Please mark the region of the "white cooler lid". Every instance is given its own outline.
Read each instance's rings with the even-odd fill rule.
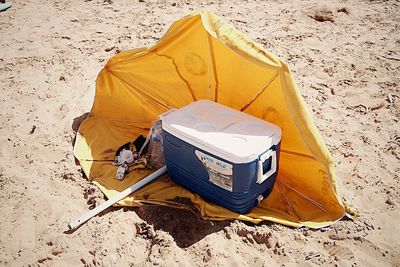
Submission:
[[[253,161],[270,148],[270,147],[279,143],[281,139],[281,129],[277,126],[242,112],[233,109],[209,100],[199,100],[181,108],[167,113],[161,117],[163,130],[201,149],[234,163],[247,163]]]

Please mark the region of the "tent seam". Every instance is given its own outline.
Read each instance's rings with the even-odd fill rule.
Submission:
[[[218,102],[218,96],[219,82],[217,74],[216,63],[215,59],[214,50],[212,43],[211,34],[209,34],[206,30],[207,34],[208,41],[209,47],[210,55],[213,68],[213,74],[216,85],[215,86],[215,92],[214,101],[217,102]]]
[[[153,97],[149,95],[142,92],[141,91],[134,87],[124,79],[122,79],[113,72],[114,71],[108,70],[111,75],[112,75],[128,86],[131,90],[131,91],[136,93],[139,97],[139,98],[141,97],[151,103],[152,102],[154,102],[158,104],[160,106],[168,110],[169,109],[171,109],[172,108],[167,105],[163,104],[159,101],[157,100]],[[135,79],[138,84],[141,84],[132,73],[127,73],[130,75]],[[153,107],[154,105],[157,109],[157,107],[158,106],[153,103]]]
[[[266,83],[256,94],[247,104],[240,109],[240,111],[244,111],[258,99],[269,86],[275,80],[279,74],[279,71],[276,71],[276,72],[272,78]]]
[[[284,199],[287,204],[293,213],[298,219],[299,222],[301,222],[301,219],[300,218],[290,203],[287,199],[283,192],[282,193],[282,189],[280,187],[280,181],[277,180],[276,183],[276,185]]]
[[[187,87],[194,101],[198,101],[197,100],[194,94],[193,90],[190,85],[190,84],[183,76],[180,72],[176,63],[174,59],[170,56],[161,54],[156,51],[156,49],[155,48],[153,52],[157,55],[163,57],[165,57],[171,60],[179,77],[183,80]]]

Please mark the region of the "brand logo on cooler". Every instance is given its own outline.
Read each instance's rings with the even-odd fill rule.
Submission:
[[[195,153],[197,157],[203,164],[208,173],[209,177],[209,182],[214,184],[231,192],[233,191],[233,166],[230,164],[215,158],[197,150],[196,149]]]
[[[208,168],[225,175],[232,175],[232,165],[223,161],[217,159],[211,156],[197,150],[196,149],[195,153],[199,160]]]

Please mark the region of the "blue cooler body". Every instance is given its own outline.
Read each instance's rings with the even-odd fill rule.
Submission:
[[[245,214],[267,197],[271,192],[278,174],[281,132],[278,127],[243,113],[207,100],[201,100],[190,104],[180,109],[167,114],[162,118],[163,124],[162,138],[165,160],[170,177],[177,183],[209,201],[241,214]],[[253,153],[249,152],[252,147],[258,148]],[[268,129],[264,134],[257,130]],[[261,140],[258,147],[257,140]]]

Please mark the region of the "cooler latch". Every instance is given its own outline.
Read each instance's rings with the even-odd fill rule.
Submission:
[[[266,152],[259,157],[258,166],[258,170],[257,183],[261,184],[262,183],[276,172],[277,166],[277,164],[276,151],[271,149]],[[263,164],[267,159],[271,158],[272,157],[271,167],[270,170],[266,171],[266,173],[264,173],[263,168]]]

